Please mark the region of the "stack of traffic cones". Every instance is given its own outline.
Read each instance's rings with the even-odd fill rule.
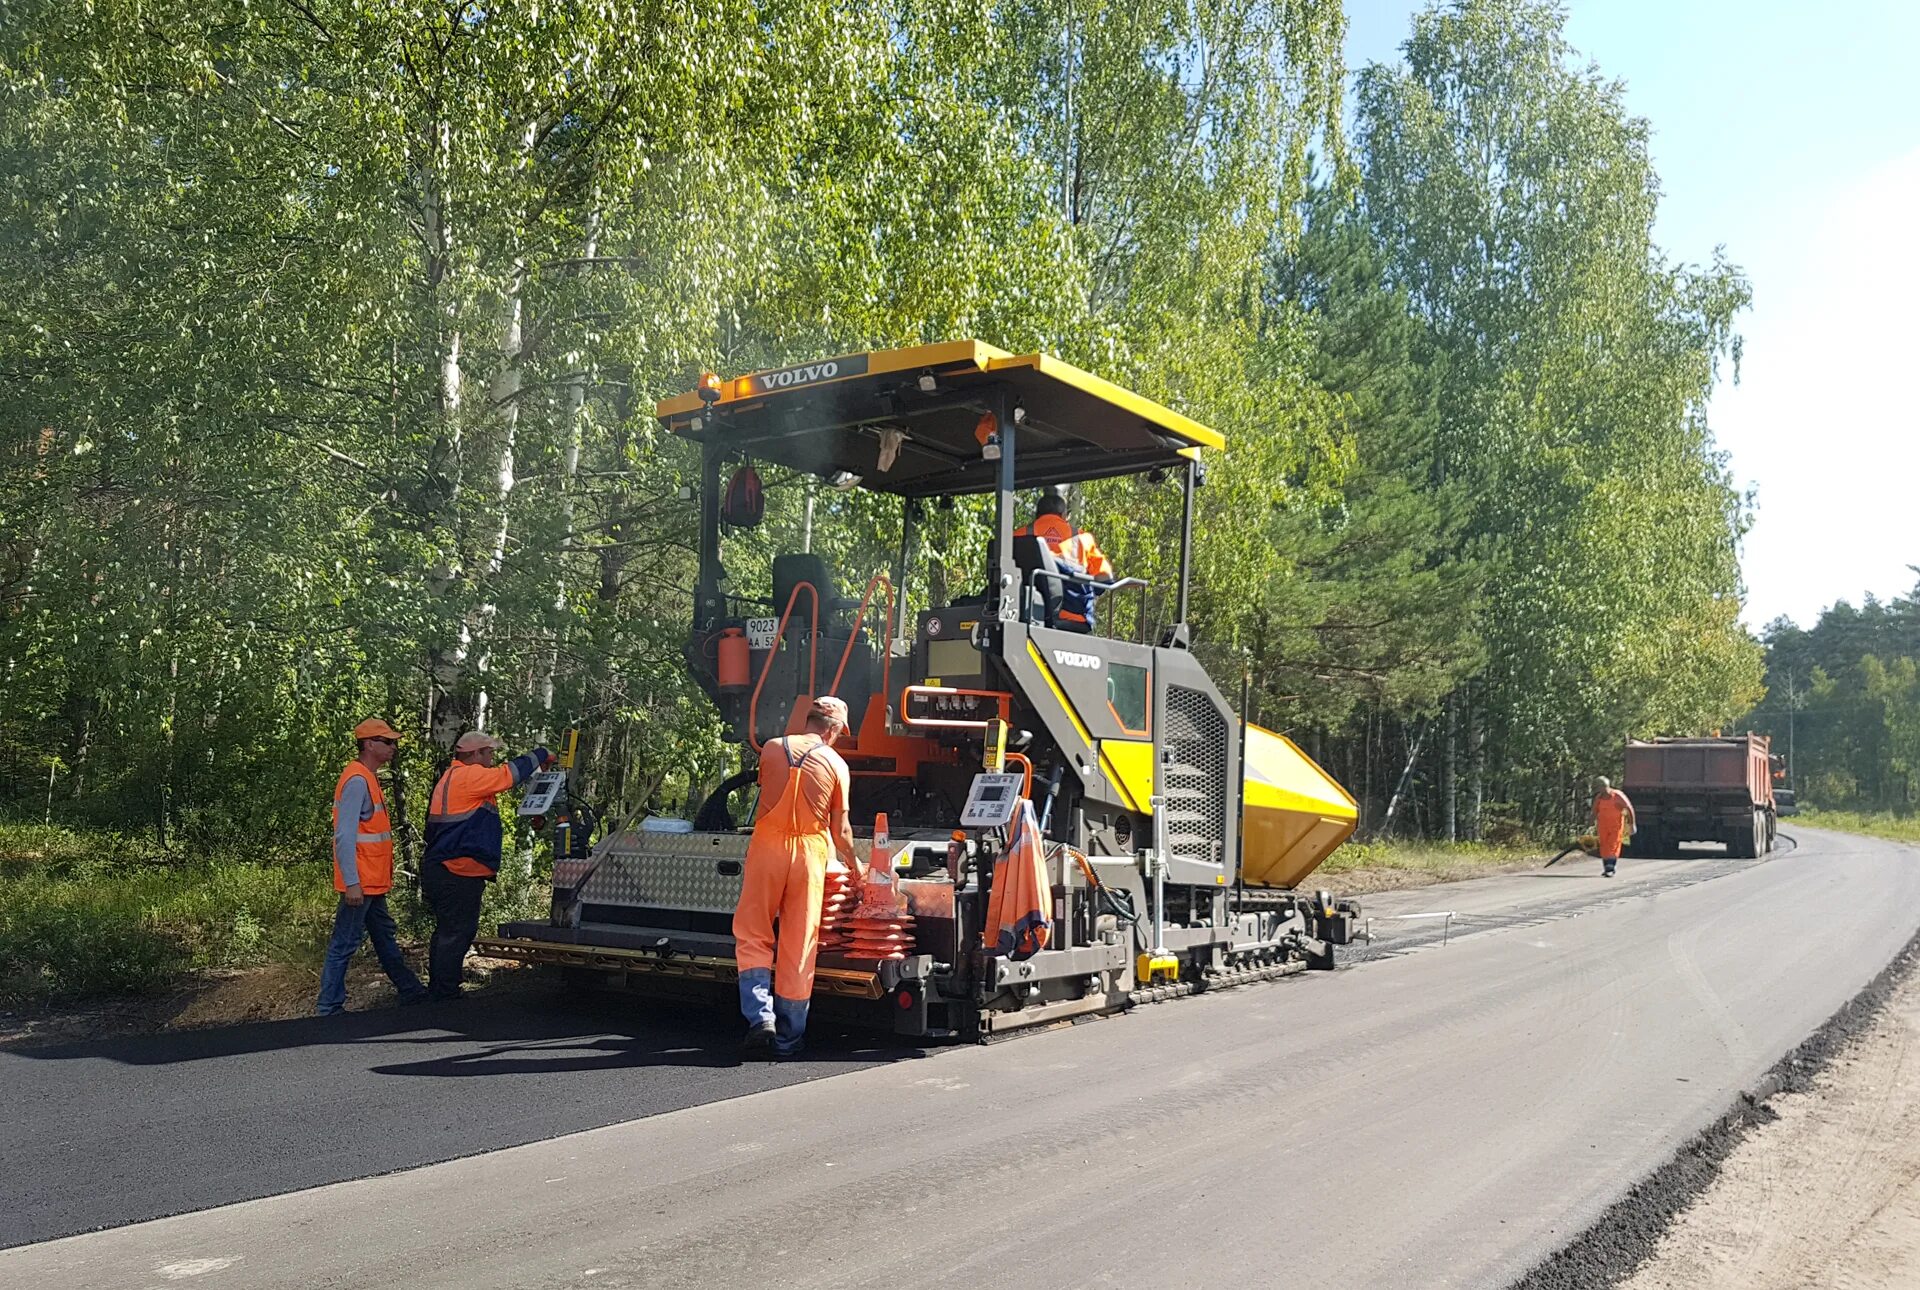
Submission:
[[[864,909],[844,921],[843,952],[850,958],[876,961],[905,959],[914,949],[913,917],[904,911],[894,914],[881,912],[869,913]]]
[[[858,903],[859,894],[854,888],[850,873],[836,857],[829,863],[824,882],[819,943],[821,950],[835,950],[842,947],[845,938],[842,923],[846,915],[851,914]]]
[[[876,816],[867,882],[859,895],[858,906],[841,918],[836,926],[841,935],[841,949],[850,958],[875,961],[903,959],[913,951],[913,921],[894,877],[885,813]]]

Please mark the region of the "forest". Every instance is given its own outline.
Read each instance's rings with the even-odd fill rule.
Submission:
[[[1920,749],[1915,602],[1834,612],[1813,631],[1775,630],[1771,662],[1740,620],[1739,543],[1751,511],[1705,418],[1710,390],[1736,373],[1748,283],[1732,260],[1677,264],[1653,240],[1661,184],[1622,86],[1568,45],[1563,8],[1543,0],[1445,0],[1416,15],[1397,61],[1348,69],[1341,6],[1326,0],[770,0],[589,0],[485,6],[461,0],[14,0],[0,32],[0,815],[141,833],[163,848],[318,861],[351,725],[379,713],[408,733],[397,783],[416,798],[458,731],[480,725],[519,746],[581,728],[590,795],[613,806],[681,808],[738,764],[680,663],[693,575],[692,456],[653,420],[654,401],[716,373],[959,337],[1052,353],[1183,411],[1227,436],[1199,502],[1194,638],[1226,690],[1250,668],[1254,715],[1311,750],[1362,802],[1364,834],[1466,839],[1564,828],[1628,736],[1700,732],[1798,703],[1801,774],[1826,792],[1904,802]],[[878,566],[868,499],[770,470],[767,524],[744,542],[791,547],[810,514],[814,546],[849,571]],[[1167,583],[1179,496],[1126,483],[1087,487],[1073,505],[1123,571]],[[929,528],[932,570],[908,595],[978,577],[981,532],[965,502]]]
[[[1765,629],[1767,697],[1740,725],[1770,734],[1775,751],[1788,754],[1794,786],[1803,799],[1824,809],[1909,816],[1920,801],[1920,658],[1920,585],[1912,593],[1885,603],[1866,596],[1858,609],[1844,599],[1828,608],[1809,630],[1784,618]]]

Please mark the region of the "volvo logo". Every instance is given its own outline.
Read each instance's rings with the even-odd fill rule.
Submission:
[[[1055,660],[1060,666],[1081,669],[1099,669],[1104,661],[1097,655],[1059,650],[1052,651]]]
[[[858,355],[850,357],[803,365],[760,374],[753,378],[757,392],[768,393],[865,373],[868,367],[867,355]]]

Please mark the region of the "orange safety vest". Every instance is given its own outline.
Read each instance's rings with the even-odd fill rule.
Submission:
[[[1099,579],[1112,578],[1112,565],[1091,534],[1083,530],[1077,530],[1063,516],[1038,515],[1033,522],[1016,530],[1014,537],[1039,536],[1057,558],[1066,560],[1084,570],[1087,576]],[[1070,584],[1063,589],[1060,619],[1072,622],[1090,624],[1094,591],[1080,584]]]
[[[492,767],[454,761],[442,775],[430,797],[424,866],[439,864],[455,875],[492,879],[501,865],[504,827],[495,798],[500,793],[515,788],[536,763],[527,755],[510,762]]]
[[[337,829],[341,794],[348,781],[355,776],[365,779],[372,808],[368,818],[358,822],[355,855],[361,889],[366,896],[374,896],[391,892],[393,870],[393,849],[391,825],[380,784],[376,776],[360,762],[354,760],[343,770],[336,784],[334,799],[334,821]],[[344,894],[347,886],[336,859],[334,866],[334,883],[336,891]]]

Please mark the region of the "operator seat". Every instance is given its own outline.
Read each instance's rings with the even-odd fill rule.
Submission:
[[[1062,603],[1065,584],[1062,579],[1066,571],[1052,551],[1040,537],[1029,535],[1013,538],[1013,553],[1016,566],[1023,572],[1023,580],[1034,589],[1035,595],[1028,619],[1046,627],[1056,627]]]
[[[812,585],[819,598],[819,618],[822,631],[832,635],[842,616],[858,604],[841,599],[838,585],[825,559],[816,553],[796,553],[775,556],[772,563],[773,613],[776,617],[785,611],[795,587],[802,582]],[[805,633],[810,622],[812,605],[809,597],[802,594],[794,604],[794,612],[788,631]]]

